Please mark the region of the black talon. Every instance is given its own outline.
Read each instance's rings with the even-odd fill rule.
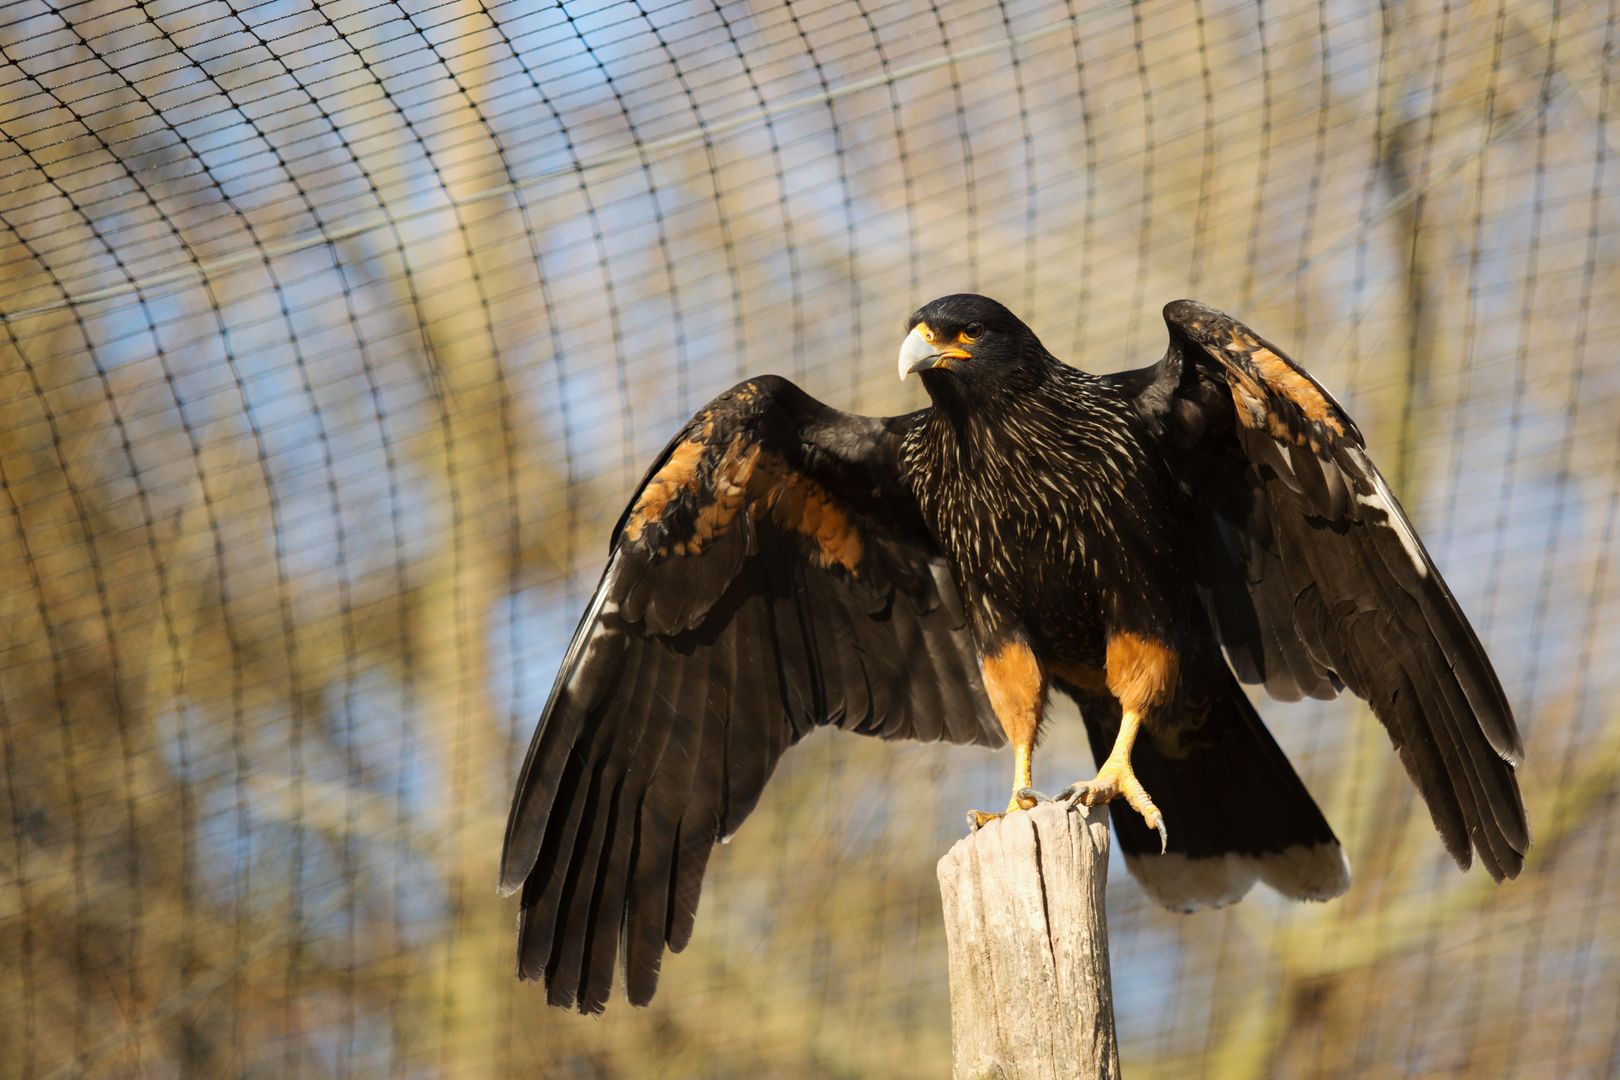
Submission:
[[[1161,855],[1167,854],[1168,837],[1167,830],[1161,818],[1156,827],[1158,833],[1161,840]]]
[[[1054,801],[1041,792],[1031,787],[1020,788],[1015,794],[1017,798],[1021,800],[1029,800],[1038,804],[1044,802]]]

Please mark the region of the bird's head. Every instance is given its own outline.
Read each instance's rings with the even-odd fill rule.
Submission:
[[[918,372],[931,395],[941,394],[977,396],[1026,382],[1044,363],[1047,355],[1033,332],[1002,304],[977,294],[954,294],[931,301],[910,316],[907,335],[900,348],[898,370],[901,379]]]

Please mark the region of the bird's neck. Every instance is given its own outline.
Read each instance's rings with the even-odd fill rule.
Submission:
[[[1029,365],[994,381],[961,379],[946,372],[924,372],[924,382],[934,405],[917,437],[931,446],[925,453],[949,471],[976,474],[988,465],[1003,466],[1023,460],[1027,452],[1055,445],[1065,424],[1064,415],[1075,400],[1073,384],[1091,378],[1050,358],[1039,365]],[[1035,438],[1030,446],[1008,436],[1019,432]]]
[[[924,371],[922,381],[938,413],[959,430],[973,424],[996,425],[1026,408],[1055,380],[1060,379],[1066,370],[1059,362],[1045,357],[1038,361],[1001,373],[995,378],[966,379],[948,371]]]

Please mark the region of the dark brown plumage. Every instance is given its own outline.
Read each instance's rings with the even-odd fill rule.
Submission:
[[[1098,378],[1060,364],[1010,311],[980,296],[947,296],[913,315],[900,368],[921,374],[933,407],[885,420],[839,413],[770,375],[744,382],[700,410],[654,462],[614,531],[608,567],[567,653],[517,783],[502,860],[502,892],[521,891],[518,973],[545,980],[550,1003],[600,1011],[620,957],[631,1002],[651,999],[664,951],[688,943],[709,851],[749,814],[782,753],[818,725],[899,738],[1015,746],[1012,810],[1031,803],[1030,760],[1050,687],[1077,699],[1101,769],[1068,795],[1091,803],[1120,796],[1139,812],[1113,815],[1128,865],[1154,898],[1182,910],[1235,900],[1259,879],[1294,897],[1324,899],[1344,891],[1349,875],[1337,839],[1238,685],[1262,682],[1274,698],[1330,697],[1345,687],[1372,703],[1460,867],[1477,856],[1495,879],[1517,875],[1530,837],[1513,769],[1523,752],[1508,704],[1480,645],[1339,405],[1280,351],[1225,315],[1186,300],[1166,307],[1171,347],[1154,367]]]

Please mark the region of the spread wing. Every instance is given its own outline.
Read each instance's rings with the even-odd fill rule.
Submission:
[[[986,701],[960,601],[899,467],[899,443],[912,418],[876,419],[831,410],[779,377],[747,381],[711,402],[688,423],[654,463],[615,529],[608,566],[570,645],[518,779],[503,849],[500,886],[504,894],[522,889],[518,952],[519,976],[546,980],[548,1001],[593,1013],[604,1006],[621,949],[629,1000],[644,1005],[653,994],[665,945],[678,952],[689,939],[710,849],[748,816],[782,753],[818,725],[886,737],[999,745],[1004,739]]]
[[[1344,686],[1368,702],[1386,729],[1454,859],[1467,869],[1474,849],[1493,879],[1517,876],[1531,838],[1514,770],[1524,751],[1508,702],[1483,648],[1388,485],[1367,455],[1360,431],[1324,388],[1274,346],[1223,313],[1188,300],[1165,307],[1171,346],[1157,367],[1121,377],[1177,446],[1198,518],[1203,586],[1214,625],[1236,674],[1279,698],[1332,697]]]

